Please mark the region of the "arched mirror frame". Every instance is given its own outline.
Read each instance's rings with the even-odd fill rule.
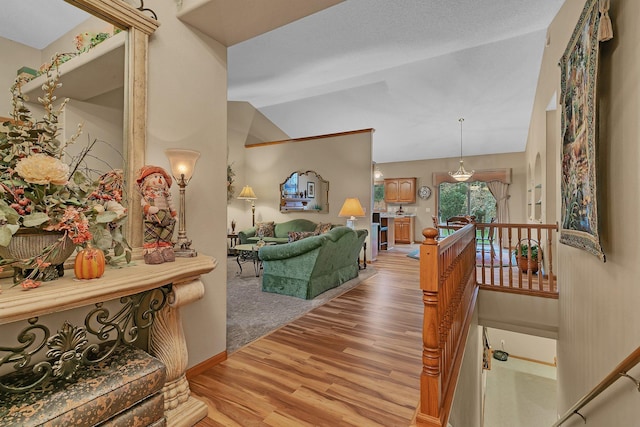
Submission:
[[[293,171],[280,185],[280,213],[300,212],[319,213],[325,214],[329,213],[329,182],[323,179],[322,176],[313,170],[309,170],[305,171]],[[286,199],[284,195],[286,183],[296,174],[299,175],[307,175],[314,174],[319,184],[315,194],[322,195],[323,199],[321,206],[322,206],[322,210],[306,209],[287,209],[284,207]],[[310,200],[306,200],[306,203],[310,203]],[[305,200],[305,198],[300,198],[299,200]]]
[[[140,196],[135,184],[136,172],[145,164],[146,133],[148,45],[150,35],[154,33],[160,23],[121,1],[93,0],[64,0],[67,2],[122,29],[127,31],[128,37],[126,45],[126,59],[124,121],[126,164],[124,171],[128,197],[128,214],[129,220],[125,231],[127,240],[132,247],[142,247],[142,225],[136,226],[138,218],[142,218],[142,208],[140,202]]]

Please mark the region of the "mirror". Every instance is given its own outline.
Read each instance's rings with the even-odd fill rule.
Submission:
[[[136,187],[135,174],[144,164],[146,137],[147,52],[149,37],[159,25],[157,21],[121,1],[89,0],[65,0],[66,2],[83,10],[126,32],[119,34],[119,60],[112,57],[106,62],[110,65],[115,62],[121,62],[119,73],[121,77],[120,90],[113,85],[98,95],[85,94],[85,99],[73,103],[74,107],[69,108],[67,120],[74,128],[80,121],[81,112],[75,107],[88,108],[98,127],[105,117],[100,115],[105,111],[115,109],[120,111],[110,111],[109,115],[118,123],[111,126],[109,139],[118,139],[118,143],[122,142],[122,148],[118,147],[117,157],[124,158],[125,185],[128,198],[129,223],[125,230],[127,240],[132,247],[142,247],[142,232],[140,196]],[[88,62],[89,67],[93,66],[93,70],[83,74],[91,76],[89,82],[95,86],[100,82],[107,82],[93,74],[105,68],[98,63],[88,59],[91,51],[73,58]],[[15,76],[16,70],[25,65],[25,59],[17,59],[12,63],[8,64],[5,48],[4,66]],[[72,89],[82,78],[69,72],[64,83],[64,89]],[[3,79],[2,83],[7,91],[13,82]],[[107,154],[99,153],[98,157],[104,160]],[[115,167],[116,160],[110,160],[109,165]],[[84,131],[82,138],[86,138],[89,132]],[[73,133],[74,129],[66,129],[65,132]],[[61,93],[57,97],[71,96]],[[14,48],[18,47],[17,43],[11,42]],[[78,146],[85,145],[79,141]],[[65,68],[76,68],[69,65]],[[61,7],[65,5],[60,1]]]
[[[280,211],[284,213],[291,212],[302,212],[325,213],[329,212],[328,196],[329,190],[329,182],[324,179],[314,171],[305,171],[307,172],[296,171],[286,178],[284,182],[280,185]]]

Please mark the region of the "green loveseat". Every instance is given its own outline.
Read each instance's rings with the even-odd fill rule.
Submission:
[[[368,232],[364,230],[355,231],[347,227],[337,226],[328,232],[320,235],[308,237],[304,239],[287,244],[266,246],[259,249],[259,257],[263,263],[262,291],[283,294],[306,299],[312,299],[322,293],[358,276],[358,258]]]
[[[303,232],[313,232],[316,228],[318,224],[312,221],[305,219],[296,219],[289,221],[275,224],[274,231],[275,236],[271,237],[263,237],[263,240],[268,243],[278,243],[276,244],[288,243],[289,239],[288,234],[290,231]],[[251,228],[244,230],[238,232],[238,237],[240,244],[256,243],[260,238],[256,235],[256,227],[251,227]]]

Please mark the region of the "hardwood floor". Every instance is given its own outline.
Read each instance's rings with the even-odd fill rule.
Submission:
[[[421,352],[421,336],[423,307],[418,279],[419,262],[406,256],[406,251],[383,251],[372,265],[379,273],[364,281],[361,285],[263,338],[231,354],[226,361],[204,372],[190,381],[192,393],[209,405],[209,415],[197,426],[409,426],[419,398],[419,375],[422,369]]]

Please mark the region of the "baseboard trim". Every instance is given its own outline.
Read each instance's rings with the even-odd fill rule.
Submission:
[[[518,356],[513,354],[509,354],[509,358],[510,357],[530,362],[536,363],[553,367],[557,367],[557,364],[549,362],[539,360],[521,356]]]
[[[226,350],[190,368],[186,372],[186,376],[187,380],[191,380],[193,378],[201,374],[207,370],[221,363],[227,359],[227,352]]]

